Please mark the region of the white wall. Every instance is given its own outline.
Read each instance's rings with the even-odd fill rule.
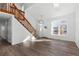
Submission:
[[[76,19],[75,17],[76,25],[76,41],[75,39],[76,44],[78,47],[79,49],[79,4],[77,4],[76,8],[75,12],[76,10]]]
[[[56,17],[51,19],[46,19],[44,20],[43,29],[41,33],[42,38],[43,37],[47,37],[50,38],[63,40],[70,41],[75,41],[75,37],[76,39],[75,34],[75,13],[73,13],[75,12],[64,15],[60,17]],[[56,24],[57,25],[61,25],[62,23],[61,24],[62,21],[66,21],[67,25],[67,34],[65,35],[60,35],[62,36],[58,35],[52,35],[51,32],[51,23],[55,21],[60,22]],[[39,32],[39,23],[38,22],[37,29],[38,27],[37,31]],[[47,26],[47,29],[44,28],[44,26]],[[41,35],[39,33],[37,34]]]
[[[37,23],[35,18],[27,11],[27,8],[25,11],[25,16],[26,18],[34,28],[35,30],[36,28]]]
[[[45,37],[56,39],[58,39],[70,41],[74,41],[75,39],[75,13],[70,13],[72,14],[68,14],[61,17],[57,17],[55,18],[49,19],[49,22],[48,19],[44,20],[44,25],[42,26],[47,26],[47,29],[43,29],[45,28],[43,27],[42,35],[40,36]],[[51,35],[51,22],[56,21],[58,20],[59,22],[66,21],[67,23],[67,34],[63,36],[62,34],[62,36],[56,35]],[[60,24],[56,23],[58,24],[55,25],[62,25]],[[38,27],[39,27],[39,26],[38,25]]]
[[[54,9],[53,4],[49,4],[48,2],[48,4],[44,4],[44,2],[42,5],[42,3],[40,4],[36,4],[33,6],[29,8],[27,8],[27,10],[33,17],[33,19],[34,17],[36,21],[37,19],[37,23],[41,14],[43,16],[44,24],[43,26],[47,26],[47,29],[44,29],[43,27],[43,31],[40,33],[42,33],[41,36],[46,37],[58,39],[70,41],[74,41],[75,37],[75,31],[74,33],[75,29],[74,21],[75,23],[74,19],[75,13],[74,15],[75,4],[67,4],[69,3],[64,4],[60,4],[59,7],[55,8]],[[63,36],[55,36],[53,35],[52,37],[51,32],[51,22],[54,20],[62,20],[62,19],[67,21],[68,25],[67,23],[68,27],[68,30],[67,28],[68,32],[67,35]],[[39,30],[39,22],[37,25],[38,30],[37,28],[37,33]],[[39,33],[38,32],[38,34],[39,34]]]
[[[59,7],[55,8],[54,9],[53,3],[46,3],[48,4],[42,3],[41,4],[39,3],[37,4],[36,4],[31,7],[27,8],[27,10],[33,17],[37,22],[39,21],[39,17],[42,15],[43,18],[41,19],[44,20],[44,26],[47,26],[47,29],[44,29],[43,27],[43,31],[41,33],[42,33],[41,36],[46,37],[53,38],[57,39],[55,38],[69,41],[74,41],[75,37],[75,31],[74,33],[75,29],[74,30],[75,26],[74,21],[75,23],[74,19],[75,15],[74,13],[75,9],[75,4],[71,3],[72,4],[66,3],[67,4],[61,3],[60,2]],[[52,36],[51,33],[51,21],[56,20],[61,20],[62,19],[67,20],[68,26],[68,34],[66,36],[62,36],[61,38],[61,36],[57,36],[56,38],[56,36]],[[35,25],[37,26],[37,32],[40,32],[39,31],[39,24]],[[39,33],[38,33],[38,34],[39,34]]]
[[[47,26],[47,29],[43,29],[43,33],[42,31],[43,35],[42,36],[55,39],[58,39],[70,41],[75,41],[75,13],[70,13],[72,14],[68,14],[63,16],[50,19],[49,18],[49,22],[48,23],[48,19],[44,20],[44,26]],[[65,35],[59,36],[61,35],[51,35],[51,22],[56,21],[58,20],[59,22],[66,21],[67,23],[67,34]],[[58,24],[55,25],[62,25],[60,24],[56,23]]]
[[[12,15],[9,20],[8,18],[8,40],[7,41],[11,43],[12,43]]]
[[[24,26],[20,24],[14,17],[13,15],[12,20],[12,45],[16,44],[21,43],[26,39],[27,40],[26,38],[29,36],[32,36],[25,27],[22,27]]]

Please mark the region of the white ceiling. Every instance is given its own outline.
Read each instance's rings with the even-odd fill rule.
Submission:
[[[44,19],[46,18],[50,18],[63,15],[64,14],[74,11],[75,7],[75,4],[73,3],[63,3],[59,4],[59,7],[55,8],[54,9],[53,3],[16,3],[20,6],[24,6],[25,8],[28,12],[29,13],[36,19],[37,19],[42,15]],[[0,12],[0,19],[5,19],[3,20],[8,19],[11,17],[11,16],[7,14],[2,13],[2,15]]]
[[[37,4],[36,4],[31,7],[31,5],[28,9],[27,7],[27,12],[31,14],[31,16],[33,16],[37,21],[39,19],[42,14],[43,17],[41,18],[48,19],[52,19],[53,17],[57,17],[67,15],[65,14],[71,13],[75,11],[75,5],[77,4],[71,3],[61,3],[58,5],[60,6],[55,8],[53,4],[54,3],[39,3]]]
[[[34,5],[36,3],[25,3],[23,4],[25,8],[26,9]]]
[[[30,7],[36,3],[15,3],[21,7],[24,6],[25,10],[26,9]]]

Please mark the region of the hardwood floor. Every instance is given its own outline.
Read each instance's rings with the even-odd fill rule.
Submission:
[[[26,43],[22,43],[15,45],[13,45],[13,46],[8,43],[9,42],[4,41],[0,41],[0,55],[3,56],[79,56],[79,50],[75,44],[74,42],[70,42],[58,40],[45,40],[47,41],[42,40],[44,41],[40,40],[39,41],[35,41],[27,43],[26,41]]]

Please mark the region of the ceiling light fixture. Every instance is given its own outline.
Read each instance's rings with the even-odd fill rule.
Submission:
[[[52,4],[55,6],[53,7],[59,7],[59,4],[57,3]]]

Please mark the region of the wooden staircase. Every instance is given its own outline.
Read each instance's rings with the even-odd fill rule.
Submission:
[[[14,15],[17,20],[29,31],[32,35],[36,37],[36,31],[33,27],[25,17],[25,12],[20,10],[16,5],[17,4],[11,3],[1,3],[0,6],[0,12],[2,12]]]

